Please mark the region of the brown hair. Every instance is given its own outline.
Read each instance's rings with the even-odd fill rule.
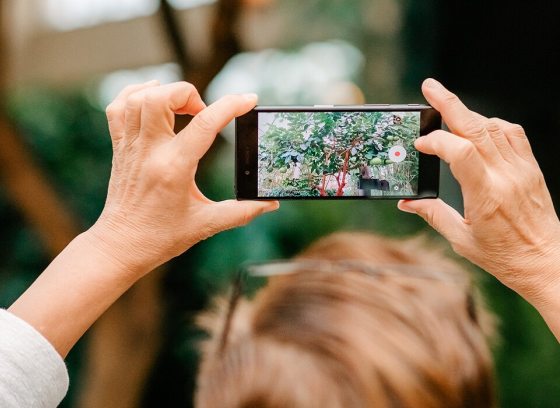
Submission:
[[[370,265],[406,264],[431,268],[435,271],[445,271],[452,279],[423,279],[411,273],[390,273],[374,276],[350,270],[346,273],[331,273],[320,270],[297,273],[274,279],[251,302],[243,301],[235,311],[225,351],[220,356],[215,352],[224,310],[219,306],[217,313],[204,315],[200,322],[214,333],[205,346],[198,382],[196,400],[198,407],[262,407],[273,408],[296,407],[494,407],[493,366],[484,328],[491,327],[489,314],[475,303],[469,292],[471,284],[468,274],[454,261],[417,239],[403,241],[377,237],[368,233],[338,233],[320,240],[300,255],[298,259],[359,260]]]

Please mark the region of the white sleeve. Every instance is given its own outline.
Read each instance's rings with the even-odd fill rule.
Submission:
[[[5,408],[35,407],[48,408],[57,407],[64,397],[68,389],[69,382],[68,373],[64,361],[51,344],[35,329],[27,323],[5,310],[0,309],[0,407]]]

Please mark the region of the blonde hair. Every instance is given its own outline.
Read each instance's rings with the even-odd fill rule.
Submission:
[[[196,397],[198,407],[265,407],[269,408],[302,407],[487,407],[494,407],[493,365],[485,331],[492,327],[490,315],[475,302],[470,292],[470,277],[458,264],[418,239],[403,241],[377,237],[368,233],[338,233],[320,240],[300,255],[298,259],[358,260],[370,265],[405,264],[443,270],[454,279],[426,279],[417,277],[414,273],[381,273],[375,277],[358,271],[331,273],[320,270],[297,273],[271,280],[252,301],[241,301],[232,319],[227,346],[222,354],[218,355],[216,340],[219,336],[225,313],[223,301],[215,311],[201,317],[200,321],[213,335],[204,347]]]

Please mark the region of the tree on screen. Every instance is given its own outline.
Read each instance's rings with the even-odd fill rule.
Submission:
[[[284,189],[297,188],[302,194],[322,196],[331,195],[342,196],[350,174],[355,174],[365,166],[376,166],[393,164],[388,158],[388,149],[395,145],[403,145],[409,152],[417,135],[419,126],[417,113],[367,112],[281,112],[276,114],[272,121],[262,135],[259,150],[259,168]],[[332,184],[333,179],[337,187],[334,191],[328,191],[327,186]],[[408,178],[417,176],[413,174]]]

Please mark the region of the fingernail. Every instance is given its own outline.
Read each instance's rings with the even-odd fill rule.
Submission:
[[[258,95],[254,93],[248,93],[241,95],[241,96],[248,101],[255,102],[255,104],[258,99]]]
[[[402,200],[400,200],[397,205],[398,209],[404,212],[415,214],[416,212],[409,206],[408,201]]]
[[[159,80],[151,80],[146,82],[145,81],[145,85],[159,85]]]
[[[424,85],[429,88],[436,88],[442,85],[439,82],[432,78],[429,78],[424,81]]]

